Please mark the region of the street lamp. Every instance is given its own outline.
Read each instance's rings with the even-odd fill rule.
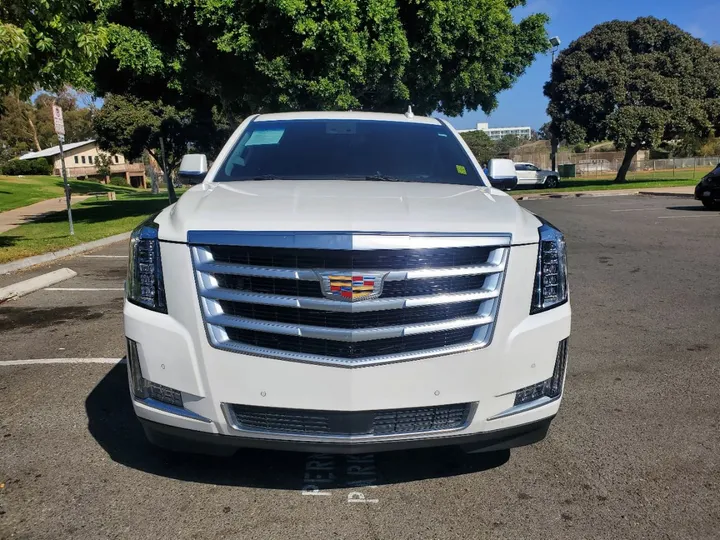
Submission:
[[[555,54],[561,44],[561,40],[556,36],[549,38],[549,42],[552,48],[552,61],[554,64]]]

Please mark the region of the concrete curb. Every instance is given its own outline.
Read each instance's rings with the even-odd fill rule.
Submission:
[[[61,282],[76,276],[76,272],[68,268],[63,268],[58,270],[54,271],[7,286],[0,289],[0,303],[12,299],[20,297]]]
[[[549,199],[578,198],[606,197],[613,196],[649,195],[650,196],[662,196],[684,198],[694,198],[694,194],[650,191],[634,190],[629,191],[623,190],[608,190],[600,192],[565,192],[541,194],[533,194],[525,196],[519,195],[511,195],[516,200],[523,201]]]
[[[694,194],[690,193],[665,193],[661,192],[643,191],[639,191],[639,195],[654,196],[661,196],[681,198],[689,198],[694,199]]]
[[[54,261],[59,259],[95,249],[121,241],[129,239],[131,233],[127,232],[90,242],[82,244],[58,251],[26,258],[0,265],[0,275],[6,274],[37,265]]]

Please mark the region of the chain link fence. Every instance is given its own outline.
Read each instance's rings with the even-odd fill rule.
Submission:
[[[654,159],[647,159],[647,153],[638,155],[633,161],[627,175],[628,180],[656,179],[673,180],[698,180],[720,163],[720,157],[701,157]],[[602,153],[582,154],[560,153],[557,157],[557,165],[574,164],[576,178],[614,179],[623,161],[621,153],[615,152],[608,152],[605,158]],[[523,154],[512,155],[514,162],[530,162],[543,169],[551,169],[549,154]]]

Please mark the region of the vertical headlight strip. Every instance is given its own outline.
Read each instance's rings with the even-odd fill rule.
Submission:
[[[561,305],[566,302],[568,298],[566,245],[563,234],[557,229],[542,219],[543,223],[539,229],[539,237],[538,256],[530,314],[536,314]]]
[[[154,221],[154,215],[133,231],[131,235],[128,274],[126,289],[126,294],[129,301],[142,307],[167,314],[167,310],[158,235],[158,226]]]

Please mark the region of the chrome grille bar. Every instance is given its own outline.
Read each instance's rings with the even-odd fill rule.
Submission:
[[[271,333],[337,341],[357,342],[392,338],[457,328],[476,327],[492,323],[492,317],[486,316],[480,316],[456,319],[448,321],[424,324],[416,324],[404,326],[389,326],[367,329],[343,329],[324,327],[284,324],[267,322],[248,318],[220,314],[208,316],[207,320],[208,324],[226,327],[258,331]]]
[[[331,247],[304,233],[277,233],[267,245],[251,235],[238,237],[238,248],[223,245],[221,251],[210,241],[190,246],[202,311],[210,343],[215,347],[235,352],[299,361],[349,367],[364,366],[467,351],[487,346],[491,340],[510,248],[510,236],[413,236],[397,235],[333,234]],[[347,301],[336,293],[330,296],[327,277],[329,273],[356,278],[362,286],[365,274],[379,275],[378,298]],[[436,310],[429,321],[423,321],[424,314],[415,310],[411,318],[403,316],[405,310],[425,307]],[[362,268],[334,268],[325,261],[345,262],[362,261]],[[452,305],[475,301],[476,305],[439,311],[431,306]],[[383,318],[360,319],[352,317],[379,311],[384,312]],[[384,298],[382,284],[389,281],[400,282]],[[285,309],[281,318],[270,313],[266,309]],[[293,265],[294,260],[303,265],[319,264],[318,268],[303,268]],[[377,266],[373,267],[373,246],[377,247]],[[344,318],[327,319],[333,313],[342,313]],[[412,262],[412,268],[402,268],[403,261]],[[303,243],[319,247],[298,249]],[[215,260],[215,252],[221,253],[222,261]],[[237,261],[252,262],[261,264],[241,264]],[[295,309],[289,318],[287,308]],[[209,239],[204,233],[197,238]],[[383,266],[383,261],[395,266]],[[330,343],[348,343],[335,346]]]

